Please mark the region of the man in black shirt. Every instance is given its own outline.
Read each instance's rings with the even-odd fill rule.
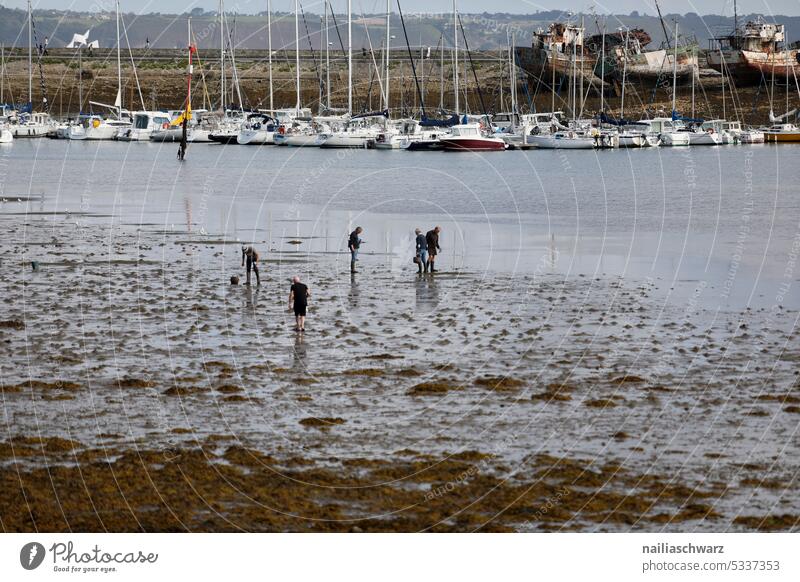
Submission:
[[[439,234],[441,230],[440,226],[436,226],[433,230],[427,232],[426,235],[427,248],[429,257],[428,262],[430,273],[436,272],[434,265],[436,256],[441,249],[439,245]]]
[[[358,260],[358,252],[362,241],[359,235],[364,231],[359,225],[349,236],[348,247],[351,254],[351,273],[356,273],[355,265]]]
[[[289,308],[294,310],[296,321],[296,326],[295,331],[300,332],[304,332],[304,327],[307,308],[307,301],[310,294],[307,285],[300,282],[300,276],[295,276],[292,280],[293,283],[290,290],[289,301]]]

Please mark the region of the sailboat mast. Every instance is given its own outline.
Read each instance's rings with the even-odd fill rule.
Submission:
[[[82,113],[83,95],[83,85],[82,62],[82,46],[79,46],[78,50],[79,70],[79,82],[78,86],[79,94],[79,114]],[[2,97],[0,95],[0,101],[2,101]]]
[[[390,32],[391,0],[387,0],[386,27],[385,60],[385,80],[384,84],[385,96],[385,109],[388,111],[390,107],[390,98],[389,94],[390,86],[390,44],[391,39]]]
[[[787,62],[787,66],[785,66],[786,76],[786,108],[785,112],[786,116],[785,119],[788,123],[789,111],[789,96],[790,92],[789,83],[789,68],[792,67],[793,69],[793,64]],[[785,33],[785,38],[789,38],[787,30]]]
[[[300,61],[299,36],[299,0],[295,0],[295,37],[296,69],[296,112],[299,117],[301,105],[301,84]]]
[[[330,45],[329,38],[328,12],[329,6],[329,1],[325,0],[325,32],[326,54],[326,79],[327,101],[327,107],[330,111],[331,105],[330,69],[330,53],[329,49]]]
[[[268,29],[267,33],[268,41],[268,61],[269,83],[269,106],[271,114],[274,112],[273,93],[273,79],[272,56],[272,39],[271,16],[271,0],[267,0],[267,9]],[[326,19],[327,17],[327,11],[326,13]]]
[[[444,37],[442,32],[441,38],[440,65],[440,104],[439,109],[441,113],[444,109]]]
[[[622,82],[621,97],[621,101],[620,120],[624,119],[625,90],[626,75],[627,63],[628,45],[629,41],[629,34],[630,30],[626,28],[625,44],[623,52],[623,71]]]
[[[225,114],[226,91],[225,68],[225,49],[224,16],[224,0],[220,0],[219,5],[219,16],[220,38],[220,82],[221,104],[221,110],[224,117]]]
[[[670,45],[670,41],[668,32],[657,0],[655,0],[655,4],[662,27],[666,40],[668,49],[672,48]],[[676,37],[676,44],[677,42],[677,35]]]
[[[692,105],[691,109],[692,111],[691,116],[694,120],[695,116],[695,72],[693,64],[691,73],[692,75],[692,96],[691,94],[692,101]],[[695,59],[694,51],[694,47],[692,50],[693,63]],[[677,56],[676,58],[676,68],[677,66]],[[677,38],[676,40],[676,48],[677,46]]]
[[[583,38],[584,24],[584,16],[581,16],[580,40],[581,42],[580,65],[579,73],[580,75],[580,96],[581,102],[580,109],[579,118],[583,118],[583,110],[585,101],[584,90],[584,42]]]
[[[116,1],[116,26],[117,46],[118,92],[119,97],[118,114],[118,119],[122,120],[122,89],[121,66],[121,56],[120,23],[120,11],[119,0]]]
[[[606,27],[604,21],[601,40],[602,44],[601,51],[601,75],[600,84],[601,102],[601,106],[600,111],[604,113],[604,100],[605,92],[604,88],[605,80],[605,37]]]
[[[675,47],[674,51],[673,74],[673,83],[672,106],[673,117],[675,115],[676,107],[676,97],[677,75],[677,64],[678,42],[678,23],[676,19],[675,26]]]
[[[457,6],[457,0],[453,0],[454,41],[454,84],[455,106],[455,112],[458,116],[460,111],[459,96],[459,73],[458,50],[458,29]]]
[[[353,109],[353,90],[352,79],[353,71],[352,48],[352,0],[348,0],[348,114],[352,117]]]
[[[32,12],[31,1],[28,0],[28,39],[29,43],[28,60],[29,84],[28,89],[28,102],[32,105],[32,77],[33,73],[32,64],[32,49],[33,45],[32,36]],[[119,39],[119,33],[117,35]]]
[[[551,65],[552,78],[551,85],[551,114],[555,114],[555,81],[556,77],[555,72],[555,64],[554,59],[555,43],[551,41],[549,57]]]

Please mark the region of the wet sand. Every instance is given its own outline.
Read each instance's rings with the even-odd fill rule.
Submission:
[[[107,218],[44,214],[25,217],[0,214],[3,314],[0,318],[4,426],[0,438],[0,518],[5,531],[560,531],[727,531],[800,529],[799,454],[800,397],[798,311],[788,308],[710,308],[691,298],[680,306],[662,299],[671,282],[655,279],[447,271],[419,279],[410,264],[390,269],[384,256],[363,254],[359,274],[352,278],[345,253],[265,253],[260,289],[228,285],[231,274],[243,275],[239,248],[213,232],[205,237],[160,225],[124,226]],[[312,291],[306,335],[297,335],[287,304],[289,277],[300,272]]]

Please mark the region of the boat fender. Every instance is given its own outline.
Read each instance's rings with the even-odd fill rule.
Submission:
[[[92,122],[92,126],[95,128],[99,127],[100,125],[100,121],[96,119],[95,118]]]
[[[284,126],[280,126],[278,130],[278,131],[280,135],[284,135],[285,133],[285,128]]]
[[[170,124],[168,122],[164,122],[162,125],[162,129],[164,129],[165,130],[169,128]]]

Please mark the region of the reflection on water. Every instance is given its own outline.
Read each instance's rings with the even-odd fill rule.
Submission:
[[[308,347],[305,341],[305,337],[304,333],[296,333],[295,336],[292,352],[292,370],[299,373],[306,374],[308,370]]]
[[[415,283],[416,292],[415,299],[416,311],[422,313],[435,312],[440,300],[439,293],[435,275],[426,274],[418,277]]]
[[[360,294],[358,279],[356,273],[350,273],[350,286],[348,292],[348,303],[349,307],[353,310],[357,310],[359,306]]]
[[[176,164],[173,151],[155,144],[119,143],[69,143],[47,140],[20,141],[2,151],[8,167],[2,184],[5,194],[37,199],[4,204],[2,212],[87,211],[89,220],[142,225],[142,229],[166,229],[185,220],[188,231],[229,240],[253,241],[291,257],[346,252],[346,235],[357,222],[370,234],[360,256],[365,265],[389,265],[401,274],[414,268],[406,256],[409,235],[417,225],[439,224],[454,237],[447,239],[448,252],[441,256],[441,268],[594,277],[623,277],[661,281],[682,302],[693,291],[686,281],[706,280],[707,290],[698,300],[728,309],[743,305],[770,305],[779,298],[788,305],[800,305],[800,294],[780,292],[780,285],[798,280],[791,263],[795,241],[800,239],[795,185],[800,178],[796,147],[753,146],[594,152],[512,152],[499,156],[453,156],[399,152],[361,151],[328,164],[333,153],[318,149],[258,148],[195,144],[185,164]],[[358,307],[357,290],[351,290],[351,306]],[[293,246],[284,237],[303,242]]]

